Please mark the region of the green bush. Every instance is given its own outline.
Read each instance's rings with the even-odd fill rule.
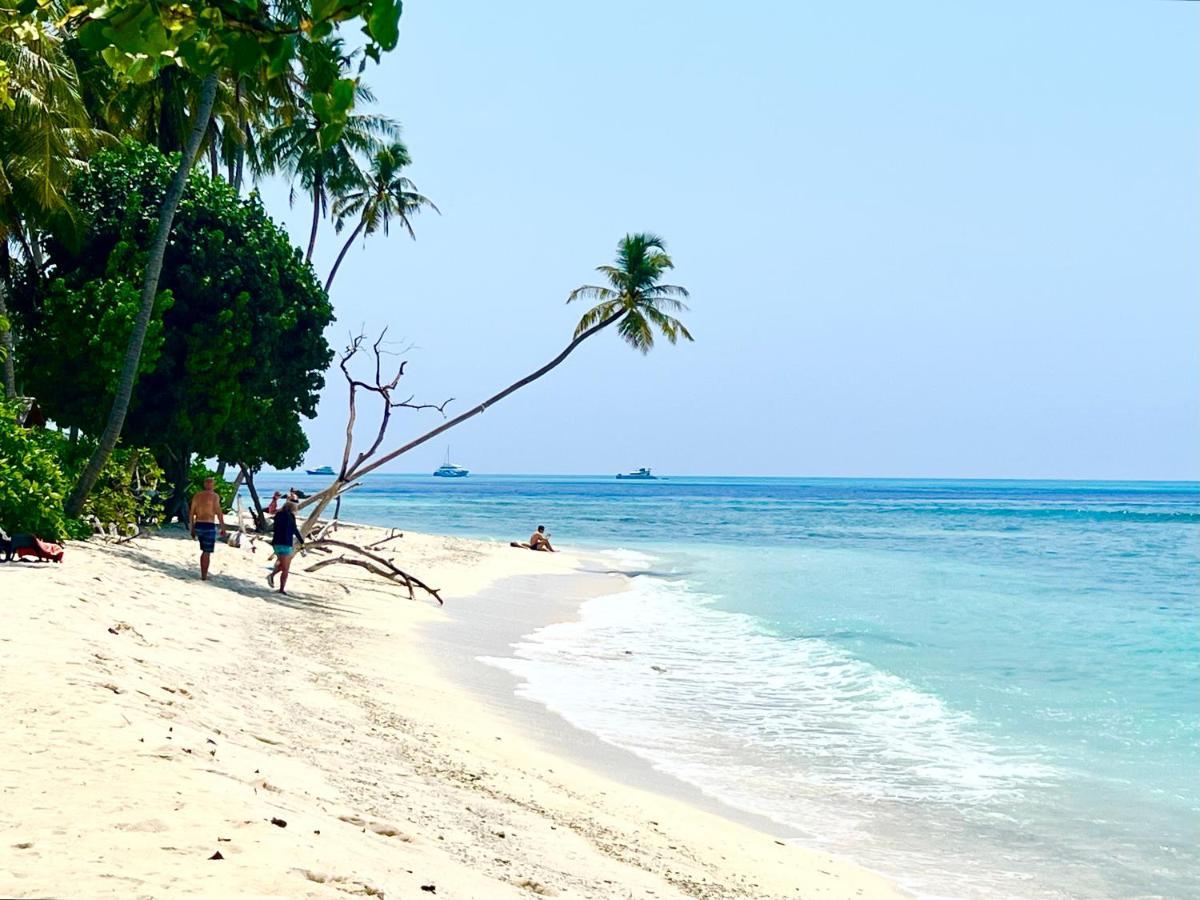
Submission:
[[[84,507],[85,516],[95,516],[104,527],[114,523],[123,534],[132,526],[147,523],[157,523],[161,515],[163,498],[158,493],[163,474],[152,453],[143,449],[123,449],[117,448],[107,461]],[[76,451],[77,464],[72,467],[73,474],[80,470],[90,456],[93,448],[87,444],[80,444],[87,451],[81,454]]]
[[[61,436],[41,429],[27,429],[19,424],[17,403],[0,402],[0,526],[11,535],[18,533],[32,533],[46,539],[60,541],[73,537],[85,537],[90,529],[80,521],[67,519],[63,511],[63,505],[72,483],[71,477],[64,467]]]
[[[78,521],[66,518],[63,508],[67,494],[94,449],[94,442],[81,441],[73,445],[61,432],[39,428],[27,429],[18,424],[18,404],[0,401],[0,527],[10,534],[31,533],[54,541],[86,537],[92,533],[91,516],[107,527],[114,523],[123,534],[133,525],[156,522],[161,514],[162,501],[156,492],[163,473],[148,450],[118,448],[106,463]]]

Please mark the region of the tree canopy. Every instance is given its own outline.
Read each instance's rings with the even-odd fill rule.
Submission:
[[[267,215],[256,194],[243,200],[222,180],[192,172],[176,218],[125,433],[129,442],[157,449],[165,464],[191,453],[283,468],[297,465],[307,447],[300,420],[313,415],[332,353],[322,333],[333,318],[332,307],[314,274],[283,231]],[[75,181],[71,194],[78,224],[55,232],[47,243],[47,282],[37,300],[32,291],[22,299],[28,329],[19,363],[25,383],[36,385],[51,419],[93,434],[102,429],[140,295],[127,273],[140,269],[154,230],[158,207],[176,163],[154,148],[134,145],[94,156],[89,171]]]

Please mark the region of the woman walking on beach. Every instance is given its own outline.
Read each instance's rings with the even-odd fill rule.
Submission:
[[[294,549],[294,541],[298,541],[303,547],[304,541],[297,527],[295,514],[299,505],[293,500],[289,500],[275,517],[272,542],[274,552],[277,558],[273,569],[267,578],[268,584],[274,589],[274,577],[278,574],[280,578],[278,592],[284,595]]]

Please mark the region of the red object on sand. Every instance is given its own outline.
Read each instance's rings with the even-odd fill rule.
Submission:
[[[15,548],[15,552],[18,557],[32,557],[36,559],[61,563],[64,555],[64,549],[59,545],[44,541],[33,536],[31,543],[24,544]]]

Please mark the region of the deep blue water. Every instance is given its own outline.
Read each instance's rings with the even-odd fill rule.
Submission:
[[[521,693],[729,803],[767,815],[801,834],[801,840],[873,865],[926,897],[1200,897],[1200,485],[1175,483],[699,478],[620,483],[613,478],[380,476],[346,498],[342,515],[351,520],[500,539],[524,538],[543,522],[559,544],[608,549],[614,566],[636,574],[633,591],[586,603],[579,622],[554,625],[529,637],[499,664],[522,677]],[[321,480],[279,476],[302,488]]]

